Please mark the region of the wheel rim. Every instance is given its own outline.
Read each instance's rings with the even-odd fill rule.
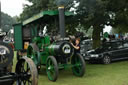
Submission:
[[[16,66],[16,73],[20,76],[16,82],[17,85],[37,85],[38,84],[37,80],[38,82],[37,78],[38,80],[37,70],[35,65],[32,61],[32,60],[26,57],[26,58],[23,59],[23,58],[19,60]]]
[[[50,80],[54,80],[56,74],[55,69],[55,67],[53,61],[49,58],[47,61],[47,69],[46,69],[48,77]]]
[[[110,62],[110,57],[106,56],[104,58],[104,64],[109,64]]]

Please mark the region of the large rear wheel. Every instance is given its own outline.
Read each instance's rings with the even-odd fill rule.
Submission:
[[[84,76],[85,70],[85,62],[83,57],[78,53],[76,55],[72,56],[71,64],[73,65],[72,70],[73,74],[80,77]]]
[[[56,81],[58,77],[58,67],[57,62],[55,58],[56,57],[50,56],[47,58],[46,69],[46,70],[48,77],[48,79],[52,81]]]
[[[28,47],[27,52],[27,57],[31,58],[33,60],[37,67],[40,66],[40,60],[41,62],[40,58],[40,54],[39,49],[36,44],[32,43],[34,44],[30,44]]]
[[[16,81],[16,85],[38,85],[38,76],[37,69],[35,65],[31,59],[26,57],[22,57],[18,62],[16,65],[16,73],[18,76],[18,80]]]

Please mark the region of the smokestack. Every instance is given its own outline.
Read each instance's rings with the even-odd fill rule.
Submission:
[[[74,1],[72,0],[55,0],[57,1],[56,4],[58,5],[59,17],[59,25],[61,38],[64,38],[65,36],[66,31],[65,30],[65,6],[69,4],[67,3]]]
[[[57,0],[57,3],[56,4],[58,5],[59,17],[59,25],[61,38],[65,38],[65,32],[66,34],[65,27],[65,6],[68,4],[69,0]]]
[[[65,32],[66,34],[65,29],[65,13],[64,6],[58,6],[59,16],[59,25],[61,38],[64,38],[65,36]]]

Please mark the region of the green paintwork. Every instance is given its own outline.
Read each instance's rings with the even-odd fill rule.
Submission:
[[[33,37],[35,38],[31,41],[34,43],[36,43],[37,47],[38,45],[39,50],[44,50],[40,52],[41,64],[46,64],[47,57],[49,56],[47,49],[45,47],[49,46],[50,44],[50,40],[49,36],[41,37],[37,36],[39,37]],[[36,62],[35,61],[35,63],[36,63]]]
[[[22,23],[17,24],[13,25],[14,27],[14,41],[15,43],[14,42],[15,50],[19,50],[23,49],[23,45],[22,36]]]
[[[43,50],[41,51],[40,52],[41,64],[46,64],[46,61],[49,55],[55,55],[54,48],[54,44],[56,43],[51,44],[50,41],[50,37],[49,36],[41,37],[37,36],[39,37],[33,37],[35,38],[31,41],[34,43],[36,43],[37,47],[38,45],[39,50]],[[32,49],[27,49],[30,50]],[[32,55],[34,55],[33,53]],[[37,63],[36,61],[35,63]],[[28,50],[28,52],[29,52],[29,51]]]
[[[75,57],[74,61],[75,61],[74,69],[73,67],[72,70],[73,71],[75,75],[79,76],[80,75],[81,67],[81,62],[79,58]]]
[[[45,64],[46,66],[47,59],[49,55],[47,52],[40,52],[41,60],[41,64]]]
[[[38,51],[34,51],[34,47],[31,45],[29,45],[28,49],[30,50],[27,50],[27,57],[31,58],[34,62],[36,65],[36,66],[40,65],[40,52]]]
[[[33,22],[45,16],[45,15],[54,16],[59,14],[58,10],[54,11],[43,11],[36,15],[35,15],[32,17],[24,21],[23,22],[23,26]],[[71,16],[75,14],[71,12],[65,12],[65,16]]]
[[[49,54],[54,55],[55,54],[54,49],[54,44],[52,44],[46,47],[45,48],[48,53],[49,51]]]

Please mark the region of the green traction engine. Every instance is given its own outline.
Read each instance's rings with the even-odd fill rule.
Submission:
[[[63,6],[59,6],[58,9],[58,11],[43,11],[36,15],[26,20],[21,23],[17,24],[14,25],[14,30],[15,50],[17,50],[17,59],[20,59],[20,56],[25,55],[26,55],[26,49],[27,51],[27,57],[31,58],[34,62],[39,71],[42,66],[42,65],[46,67],[46,72],[48,76],[48,79],[52,81],[56,81],[58,77],[59,70],[70,68],[72,68],[72,71],[74,75],[81,77],[84,75],[85,71],[85,62],[82,56],[78,53],[74,53],[74,49],[70,43],[69,44],[69,40],[70,39],[66,40],[65,34],[65,20],[64,16],[66,16],[68,18],[71,16],[73,16],[73,14],[69,12],[65,12]],[[46,33],[47,29],[46,30],[46,26],[43,31],[42,27],[50,24],[56,22],[59,21],[59,27],[60,39],[55,39],[52,41],[54,35],[49,35],[53,37],[49,37]],[[47,30],[52,30],[50,28],[54,28],[50,26],[49,29]],[[58,21],[58,17],[59,15],[59,19]],[[58,26],[57,23],[56,26]]]
[[[55,42],[51,43],[50,42],[50,38],[49,36],[45,36],[41,37],[38,36],[33,39],[33,43],[31,43],[28,47],[27,52],[27,56],[31,58],[35,63],[38,69],[40,69],[41,65],[45,65],[46,66],[46,70],[48,77],[48,79],[52,81],[56,81],[57,77],[58,77],[58,73],[59,69],[66,69],[71,67],[72,69],[73,74],[77,76],[82,77],[84,75],[85,69],[85,62],[83,58],[80,54],[76,53],[74,53],[74,49],[68,41],[64,40],[59,40]]]

